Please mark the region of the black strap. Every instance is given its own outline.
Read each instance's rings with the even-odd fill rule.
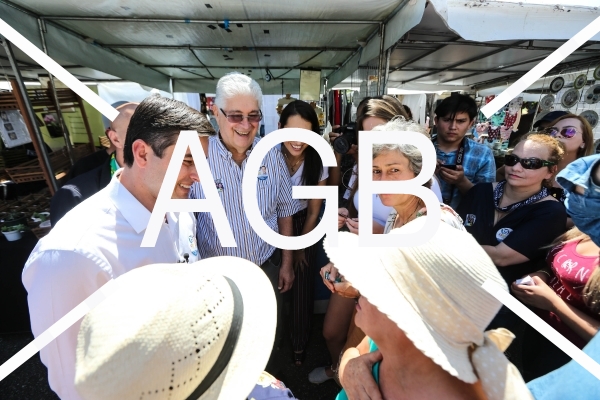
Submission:
[[[237,343],[242,326],[244,310],[243,301],[241,294],[236,284],[228,278],[224,277],[230,285],[233,296],[234,305],[231,326],[223,347],[217,359],[210,370],[202,381],[194,391],[190,394],[186,400],[197,400],[207,391],[222,373],[228,365]]]
[[[458,149],[456,158],[455,165],[460,165],[462,166],[464,160],[464,156],[466,144],[466,137],[463,137],[459,149]],[[448,205],[449,205],[454,195],[456,188],[453,184],[450,187],[450,198],[446,199],[444,197],[443,202]],[[431,141],[434,143],[437,141],[437,136]]]

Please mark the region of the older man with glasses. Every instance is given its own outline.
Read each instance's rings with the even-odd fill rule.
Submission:
[[[261,107],[262,101],[262,92],[257,82],[240,73],[229,73],[217,82],[215,103],[212,110],[218,122],[219,134],[202,143],[208,148],[208,162],[236,242],[237,247],[222,247],[213,219],[209,213],[197,213],[197,234],[201,259],[229,255],[247,259],[260,266],[270,279],[276,294],[288,291],[292,286],[294,276],[291,251],[278,249],[263,240],[252,228],[247,218],[242,195],[242,179],[245,174],[253,174],[256,178],[259,207],[263,218],[270,228],[286,236],[292,236],[292,215],[299,210],[299,204],[292,196],[292,186],[284,158],[277,148],[271,149],[260,164],[261,168],[255,171],[246,171],[247,158],[258,141],[256,137],[262,117]],[[205,198],[201,184],[194,184],[190,194],[191,198]]]

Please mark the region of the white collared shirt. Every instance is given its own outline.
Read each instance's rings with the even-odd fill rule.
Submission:
[[[135,268],[154,263],[171,263],[183,260],[178,250],[178,236],[186,238],[195,231],[183,232],[190,227],[182,228],[172,216],[168,218],[176,223],[163,223],[155,247],[141,249],[140,245],[151,214],[118,180],[120,169],[114,176],[108,186],[74,208],[61,219],[47,236],[41,239],[32,252],[23,270],[22,280],[27,292],[32,331],[35,338],[107,282]],[[78,330],[81,321],[80,320],[40,351],[41,360],[48,368],[49,386],[63,399],[80,399],[74,387],[75,357]],[[186,248],[181,248],[181,252],[187,252]]]

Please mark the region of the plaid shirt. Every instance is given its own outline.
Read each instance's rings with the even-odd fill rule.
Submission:
[[[477,143],[472,140],[465,138],[465,149],[462,166],[463,166],[465,177],[474,184],[485,182],[495,182],[496,170],[495,160],[492,152],[487,146]],[[451,199],[447,204],[456,209],[460,202],[462,197],[459,190],[452,185],[445,182],[438,174],[443,199]],[[445,164],[451,165],[456,164],[457,151],[446,153],[438,149],[438,143],[434,142],[438,161],[439,159]]]

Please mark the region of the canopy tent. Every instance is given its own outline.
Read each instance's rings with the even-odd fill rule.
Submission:
[[[379,85],[397,89],[436,92],[440,90],[475,90],[502,85],[516,80],[600,14],[600,0],[573,0],[557,5],[557,0],[345,0],[286,2],[251,0],[222,0],[199,3],[186,0],[125,2],[121,0],[88,1],[74,0],[0,0],[0,17],[42,49],[41,31],[45,38],[49,55],[82,79],[94,81],[127,80],[166,91],[185,92],[214,92],[216,80],[227,72],[235,70],[248,74],[258,81],[266,94],[299,93],[300,69],[320,70],[323,84],[330,88],[339,83],[358,87],[369,75],[380,75]],[[600,63],[600,44],[590,41],[550,72]],[[32,79],[45,72],[24,54],[15,51],[25,77]],[[365,72],[358,82],[347,80],[356,70]],[[5,74],[11,74],[3,53],[0,62]],[[267,71],[273,79],[266,81]]]
[[[83,77],[97,80],[81,67],[109,74],[98,79],[108,80],[116,77],[167,91],[188,92],[214,92],[216,80],[228,72],[235,70],[248,74],[260,83],[264,93],[298,92],[300,69],[320,70],[323,81],[328,80],[331,87],[356,70],[359,60],[366,62],[379,56],[381,47],[391,47],[411,26],[405,22],[418,23],[424,7],[424,0],[413,4],[407,0],[367,0],[353,3],[349,8],[347,2],[308,0],[293,5],[259,0],[233,1],[219,1],[201,4],[189,0],[124,2],[120,1],[84,2],[77,0],[60,0],[49,2],[42,0],[1,0],[0,14],[4,20],[35,44],[42,48],[40,30],[46,29],[45,35],[49,55]],[[16,55],[26,69],[33,69],[32,61],[22,54]],[[268,83],[264,78],[268,72],[273,79]],[[381,31],[385,40],[380,40]]]

